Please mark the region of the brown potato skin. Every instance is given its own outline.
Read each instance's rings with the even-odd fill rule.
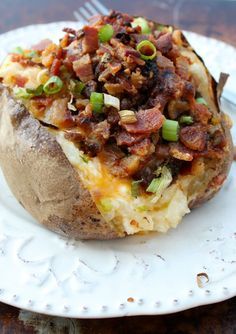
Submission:
[[[81,239],[111,239],[124,236],[124,233],[119,232],[115,227],[107,223],[98,211],[87,189],[85,189],[77,173],[72,166],[54,137],[49,131],[30,115],[26,108],[13,99],[6,88],[0,85],[0,164],[10,188],[15,196],[25,209],[32,214],[34,218],[47,227],[52,230],[70,238]]]
[[[210,159],[212,160],[205,159],[206,168],[210,168],[213,170],[212,177],[208,181],[208,183],[206,187],[199,188],[198,193],[194,200],[189,203],[189,208],[192,209],[200,206],[207,201],[214,197],[214,195],[222,188],[223,184],[229,173],[231,165],[233,161],[233,144],[229,126],[224,119],[224,114],[225,113],[221,112],[222,118],[222,126],[224,130],[226,136],[227,144],[225,148],[224,154],[221,160],[217,159]],[[220,182],[217,182],[218,178]]]

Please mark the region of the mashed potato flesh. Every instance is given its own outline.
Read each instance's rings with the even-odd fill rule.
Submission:
[[[177,181],[167,188],[163,195],[156,204],[152,204],[152,199],[155,195],[140,196],[136,198],[131,196],[131,181],[127,179],[118,179],[111,175],[100,162],[98,158],[93,158],[86,162],[83,159],[83,152],[78,149],[72,142],[65,139],[61,131],[57,136],[57,140],[64,152],[70,162],[78,172],[83,183],[90,192],[93,199],[104,218],[118,226],[128,234],[133,234],[142,231],[154,231],[165,232],[171,227],[176,227],[185,214],[189,213],[188,202],[186,192],[182,189],[181,182]]]

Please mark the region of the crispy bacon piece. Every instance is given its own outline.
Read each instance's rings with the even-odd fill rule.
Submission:
[[[124,92],[124,86],[123,88],[122,84],[118,83],[106,83],[104,86],[104,87],[107,91],[110,94],[115,96],[120,94],[120,93]]]
[[[20,64],[24,67],[30,66],[34,66],[35,64],[31,59],[27,58],[24,57],[24,55],[18,54],[12,54],[11,56],[11,60],[12,62],[16,62]]]
[[[142,75],[140,70],[136,70],[135,72],[132,72],[131,77],[131,81],[135,88],[140,89],[147,81],[147,79]]]
[[[182,113],[190,110],[190,107],[188,102],[181,100],[171,100],[168,105],[168,114],[171,119],[177,119],[180,115]]]
[[[174,65],[172,61],[166,57],[164,56],[159,52],[157,54],[156,64],[157,63],[158,68],[163,69],[167,69],[174,70]]]
[[[206,145],[207,133],[206,129],[202,125],[198,124],[197,125],[187,126],[181,129],[180,134],[180,140],[187,148],[198,151],[202,151],[205,149]]]
[[[213,135],[212,138],[212,145],[214,148],[218,148],[221,149],[225,147],[226,143],[227,143],[226,138],[224,134],[221,130],[216,130]]]
[[[100,151],[101,152],[104,146],[110,135],[110,125],[106,120],[103,121],[95,125],[90,133],[84,140],[81,144],[81,146],[84,152],[92,157],[97,155]]]
[[[109,69],[111,74],[114,75],[118,72],[119,72],[122,67],[122,65],[120,63],[116,62],[111,62],[113,63],[108,63],[107,65]]]
[[[180,143],[171,143],[170,146],[170,155],[176,159],[186,161],[192,161],[194,157],[194,152],[193,152]]]
[[[140,163],[140,158],[134,155],[129,156],[127,157],[117,146],[113,145],[106,145],[103,150],[99,153],[99,158],[102,162],[109,170],[114,176],[122,177],[127,177],[136,173],[139,167]]]
[[[177,57],[175,62],[176,68],[176,72],[182,79],[187,80],[188,80],[190,76],[189,69],[189,63],[188,58],[187,58],[183,56],[178,56],[180,57]]]
[[[83,28],[84,36],[82,42],[82,48],[84,53],[91,53],[95,52],[98,48],[98,30],[94,27],[90,26],[86,26]]]
[[[62,98],[60,99],[54,100],[48,112],[49,116],[49,120],[50,124],[51,124],[58,127],[59,128],[69,128],[76,124],[70,112],[67,107],[68,102],[68,98]]]
[[[112,38],[110,42],[115,48],[116,52],[116,56],[119,60],[123,62],[125,61],[126,62],[131,66],[132,64],[137,65],[141,65],[141,66],[145,65],[145,61],[140,58],[140,53],[133,48],[129,46],[125,45],[119,41],[113,38]]]
[[[44,39],[42,40],[38,43],[32,46],[31,47],[32,50],[39,51],[44,51],[49,45],[53,43],[50,39]]]
[[[196,120],[200,122],[204,125],[207,125],[209,120],[211,119],[212,115],[210,111],[208,109],[204,104],[195,103],[194,107],[194,111],[193,112]]]
[[[58,46],[56,44],[52,43],[48,45],[42,53],[42,63],[45,67],[50,68],[53,62],[56,57],[57,52],[58,50]]]
[[[62,65],[62,61],[58,59],[54,59],[54,60],[51,67],[50,72],[51,74],[57,76],[59,74],[61,63]]]
[[[63,32],[65,32],[74,36],[78,35],[77,34],[77,31],[75,29],[66,27],[67,28],[63,28]]]
[[[172,48],[173,46],[171,33],[167,33],[163,35],[160,35],[156,41],[156,46],[159,51],[164,54],[168,53]]]
[[[156,157],[159,159],[165,159],[169,158],[169,153],[170,149],[169,145],[159,144],[156,146],[155,153]]]
[[[143,139],[145,135],[143,135],[131,134],[124,130],[122,130],[122,131],[117,134],[119,135],[116,135],[116,139],[118,147],[119,146],[123,146],[123,145],[127,146],[131,146],[139,142]]]
[[[19,87],[24,87],[28,80],[28,78],[20,75],[19,74],[12,77],[13,82],[14,80],[15,85],[17,85]]]
[[[133,145],[128,149],[130,153],[141,157],[145,157],[151,155],[155,150],[155,146],[152,144],[150,139],[148,138],[146,138],[139,142]]]
[[[136,123],[130,124],[122,124],[126,131],[132,134],[150,134],[154,132],[155,132],[161,128],[164,120],[164,117],[160,111],[160,110],[159,106],[157,106],[151,109],[141,110],[136,113],[137,121]]]
[[[30,103],[30,109],[33,114],[36,118],[39,117],[39,118],[43,117],[45,111],[47,107],[49,107],[52,103],[53,99],[50,97],[35,97],[31,99],[29,103]]]
[[[73,64],[73,68],[76,74],[82,82],[86,83],[94,78],[92,65],[90,55],[88,54],[86,54],[79,59],[74,61]]]
[[[120,117],[117,111],[118,110],[112,109],[110,109],[107,114],[107,120],[109,124],[113,125],[118,124],[118,123],[120,119]]]

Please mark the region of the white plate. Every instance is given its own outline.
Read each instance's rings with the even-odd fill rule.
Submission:
[[[11,194],[1,174],[0,179],[0,301],[37,312],[63,316],[85,318],[170,313],[200,305],[212,303],[226,299],[236,295],[236,212],[235,208],[236,168],[234,164],[227,182],[220,193],[211,201],[187,216],[177,229],[169,231],[166,235],[150,234],[146,236],[139,236],[113,241],[80,241],[66,240],[40,226],[24,211]],[[234,74],[228,84],[228,89],[233,97],[236,78],[236,71],[235,67],[236,51],[233,47],[218,41],[187,32],[189,39],[206,61],[216,77],[221,70]],[[17,45],[27,46],[42,38],[59,38],[63,26],[79,26],[79,23],[61,22],[51,24],[31,26],[12,31],[0,36],[0,58]],[[207,273],[210,281],[201,288],[197,285],[197,273]],[[236,122],[236,114],[231,114]],[[234,127],[234,137],[236,140],[236,132]]]

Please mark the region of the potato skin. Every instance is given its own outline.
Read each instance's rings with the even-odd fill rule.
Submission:
[[[78,239],[111,239],[124,236],[124,233],[120,232],[113,226],[105,221],[97,209],[87,189],[85,189],[77,173],[69,162],[61,148],[52,134],[35,119],[30,115],[26,108],[17,102],[11,97],[7,89],[0,84],[0,164],[6,179],[14,195],[26,210],[30,212],[34,218],[47,227],[52,230],[68,237]]]

